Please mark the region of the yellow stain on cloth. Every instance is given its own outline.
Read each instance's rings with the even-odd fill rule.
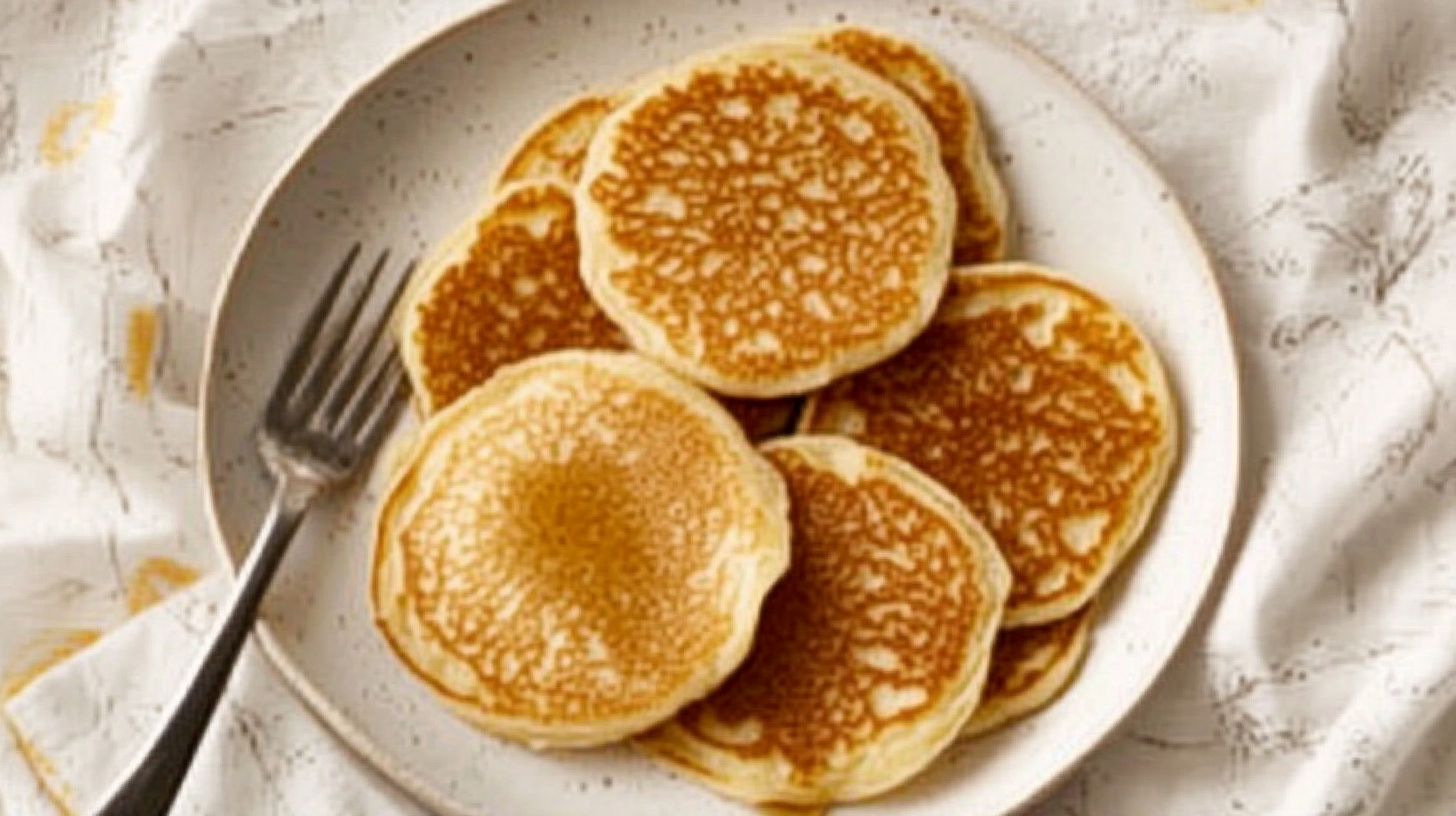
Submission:
[[[20,658],[0,677],[0,700],[12,699],[43,674],[97,642],[103,635],[103,631],[92,629],[58,629],[42,633],[20,650]],[[164,557],[144,559],[134,570],[125,585],[125,600],[128,617],[135,616],[196,581],[200,574],[192,566]],[[54,762],[22,735],[12,722],[5,718],[19,751],[46,794],[63,814],[70,816],[76,812],[70,803],[74,798],[73,792],[59,774]]]
[[[14,742],[22,758],[30,768],[45,794],[64,816],[75,816],[76,811],[69,803],[75,798],[73,789],[62,780],[51,761],[32,743],[28,740],[7,720]]]
[[[56,629],[42,632],[19,650],[18,656],[0,677],[0,700],[10,700],[42,674],[93,644],[104,634],[100,629]],[[189,565],[164,557],[153,557],[144,560],[134,569],[124,588],[128,618],[139,614],[177,591],[194,583],[199,577],[198,571]]]
[[[89,147],[94,136],[109,126],[115,114],[116,98],[115,93],[108,93],[91,102],[67,102],[59,106],[47,120],[39,147],[41,157],[46,165],[55,168],[69,164],[82,156]]]
[[[148,307],[138,307],[131,310],[127,321],[126,376],[128,389],[137,396],[144,399],[150,396],[161,319],[156,308]]]
[[[130,617],[139,614],[177,591],[194,583],[199,577],[198,571],[189,565],[163,557],[145,559],[134,571],[126,586],[126,605]]]
[[[20,658],[6,670],[0,684],[0,699],[10,701],[41,675],[95,643],[102,635],[101,631],[93,629],[59,629],[44,632],[20,650]],[[5,718],[18,751],[46,795],[59,810],[67,816],[73,816],[76,810],[69,804],[75,797],[70,787],[60,776],[54,763],[35,745],[24,736],[9,719]]]
[[[102,635],[101,631],[93,629],[58,629],[41,633],[38,637],[20,649],[20,656],[5,672],[0,687],[0,699],[8,700],[13,698],[43,673],[95,643]]]

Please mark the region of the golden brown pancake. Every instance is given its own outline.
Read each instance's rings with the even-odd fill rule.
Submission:
[[[881,31],[855,26],[838,26],[790,35],[848,60],[888,80],[918,104],[939,136],[942,160],[957,194],[958,212],[954,243],[954,263],[975,264],[1002,260],[1007,252],[1009,210],[1005,189],[989,157],[976,102],[963,82],[938,57],[917,45]]]
[[[789,564],[788,503],[782,478],[753,449],[733,419],[707,395],[634,354],[565,350],[508,367],[427,421],[407,462],[394,478],[378,517],[371,586],[376,623],[403,664],[461,717],[487,731],[537,747],[576,747],[606,744],[649,728],[716,687],[743,661],[752,642],[763,598]]]
[[[592,141],[577,194],[583,277],[595,301],[623,328],[634,348],[717,392],[748,398],[799,394],[900,351],[928,321],[942,292],[954,224],[955,197],[939,157],[935,133],[914,103],[888,83],[849,62],[807,47],[783,42],[760,42],[700,55],[657,75],[608,117]]]
[[[536,180],[554,180],[573,186],[579,178],[589,142],[602,122],[618,102],[618,94],[597,92],[580,95],[551,111],[531,127],[507,156],[492,186],[492,193],[497,194],[506,186],[516,182]]]
[[[951,489],[995,536],[1016,577],[1006,613],[1006,626],[1028,626],[1061,618],[1087,603],[1139,538],[1168,480],[1176,448],[1176,409],[1160,361],[1141,333],[1106,301],[1062,275],[1025,263],[957,269],[937,320],[906,352],[884,365],[834,384],[809,401],[799,426],[802,431],[843,433],[905,458]]]
[[[403,307],[401,350],[422,417],[438,411],[490,377],[498,368],[545,352],[570,348],[617,350],[628,348],[625,337],[591,300],[581,282],[573,200],[566,188],[552,180],[516,181],[421,266]],[[724,404],[755,440],[784,432],[796,405],[786,400],[759,401],[724,399]]]
[[[408,295],[401,333],[401,350],[422,414],[428,415],[446,407],[504,366],[549,351],[571,348],[625,348],[625,341],[618,329],[592,302],[579,277],[579,246],[576,235],[574,202],[569,190],[556,182],[538,180],[511,185],[417,271],[419,282]]]
[[[990,670],[980,704],[962,731],[962,737],[979,735],[996,729],[1009,722],[1039,709],[1051,702],[1071,683],[1087,651],[1093,614],[1090,604],[1065,618],[1042,625],[1003,630],[999,633],[992,654]]]
[[[1010,575],[990,536],[944,488],[902,461],[844,438],[801,436],[772,441],[761,448],[789,484],[794,551],[792,567],[766,602],[753,652],[742,668],[707,698],[684,709],[673,721],[637,739],[651,756],[724,794],[751,802],[811,806],[862,799],[889,790],[919,772],[958,734],[978,702]]]

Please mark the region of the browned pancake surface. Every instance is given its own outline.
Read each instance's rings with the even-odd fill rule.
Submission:
[[[632,355],[562,351],[509,368],[425,424],[415,452],[395,479],[381,512],[372,580],[377,621],[402,660],[467,717],[504,736],[563,746],[597,744],[644,729],[716,686],[746,655],[763,596],[788,563],[787,504],[781,481],[751,448],[725,413],[703,393]]]
[[[981,703],[963,731],[963,736],[972,736],[994,730],[1007,723],[1041,708],[1057,698],[1073,680],[1088,648],[1093,611],[1090,603],[1067,617],[1046,624],[1003,630],[998,634]]]
[[[539,179],[557,179],[574,184],[579,178],[589,142],[600,124],[615,106],[613,99],[606,94],[588,94],[572,100],[550,114],[535,126],[515,149],[500,172],[497,189],[516,181]]]
[[[780,395],[818,385],[848,354],[867,354],[885,338],[902,336],[924,310],[927,288],[940,289],[938,273],[926,269],[943,249],[945,219],[935,196],[950,191],[931,185],[919,155],[905,146],[926,136],[907,123],[904,110],[874,98],[852,95],[832,80],[786,64],[776,53],[724,69],[699,71],[618,114],[608,169],[593,176],[591,158],[578,197],[588,196],[602,216],[612,258],[603,277],[616,300],[678,356],[693,361],[689,375],[716,388],[760,396]],[[815,381],[801,387],[781,386],[807,377]]]
[[[853,487],[839,476],[807,464],[790,450],[768,453],[788,483],[796,555],[789,573],[768,597],[754,649],[744,667],[706,701],[686,710],[678,720],[688,732],[707,742],[719,741],[715,729],[702,727],[706,717],[730,727],[756,719],[763,735],[751,745],[722,743],[724,747],[746,756],[781,755],[806,777],[821,771],[836,747],[852,734],[855,742],[868,742],[893,723],[912,720],[937,699],[967,660],[964,624],[985,614],[986,601],[970,583],[957,583],[958,593],[943,580],[946,575],[973,574],[979,569],[946,520],[905,495],[903,487],[884,479],[865,479]],[[878,708],[872,695],[877,684],[918,690],[919,704]],[[907,563],[938,566],[935,570],[896,569],[880,561],[879,552],[905,547]],[[860,655],[893,655],[894,666],[864,666]],[[882,578],[871,587],[861,582],[867,571]]]
[[[790,571],[768,595],[752,652],[740,670],[706,699],[683,710],[671,724],[643,738],[644,748],[719,789],[745,799],[809,805],[854,800],[891,788],[922,768],[956,735],[977,702],[1009,575],[991,540],[944,490],[897,460],[846,440],[829,437],[792,437],[761,448],[788,484],[793,553]]]
[[[1016,697],[1025,694],[1043,678],[1048,664],[1058,661],[1073,645],[1090,612],[1087,606],[1072,615],[1054,622],[1037,626],[1005,630],[998,637],[993,652],[992,662],[983,697],[987,699]]]
[[[573,197],[555,183],[536,182],[514,186],[478,223],[467,256],[444,271],[413,306],[418,312],[410,341],[419,346],[422,363],[419,386],[426,392],[427,414],[443,409],[504,366],[546,352],[563,349],[626,350],[625,337],[588,296],[579,274],[579,247],[575,230]],[[794,401],[721,399],[752,439],[760,439],[782,432],[792,416]]]
[[[908,460],[951,489],[994,535],[1016,577],[1008,604],[1008,626],[1029,625],[1055,619],[1082,605],[1145,522],[1152,490],[1161,489],[1169,457],[1170,406],[1153,397],[1130,403],[1109,372],[1121,368],[1133,380],[1164,389],[1162,374],[1145,366],[1150,352],[1137,331],[1097,296],[1065,280],[1034,273],[981,275],[970,268],[954,272],[942,314],[905,352],[885,364],[833,384],[811,402],[801,429],[811,432],[842,432]],[[1063,294],[1071,305],[1065,314],[1049,314],[1045,303],[1030,301],[1014,306],[945,317],[983,296],[994,297],[1022,286]],[[1028,339],[1056,325],[1053,345],[1044,348]]]
[[[466,257],[446,270],[413,307],[419,311],[410,342],[420,345],[423,389],[428,393],[431,412],[441,410],[504,366],[542,353],[562,349],[618,349],[627,347],[621,332],[589,298],[579,276],[579,246],[575,231],[573,198],[567,190],[555,184],[538,183],[518,187],[504,196],[479,223]]]
[[[926,114],[939,138],[943,162],[955,189],[959,206],[954,259],[959,265],[1001,260],[1007,243],[1004,193],[987,185],[999,185],[998,179],[985,177],[994,171],[982,154],[985,148],[980,119],[974,100],[950,70],[936,61],[920,47],[871,30],[848,26],[834,28],[814,36],[814,46],[849,60],[886,79],[915,101]]]

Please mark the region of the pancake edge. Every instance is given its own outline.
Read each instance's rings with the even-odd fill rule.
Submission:
[[[1085,614],[1075,629],[1071,644],[1061,654],[1050,672],[1044,675],[1023,693],[1002,699],[984,698],[960,733],[960,739],[970,739],[990,733],[1016,720],[1031,714],[1053,703],[1071,686],[1085,661],[1090,645],[1092,631],[1096,616],[1095,608],[1084,608],[1071,614]]]
[[[1119,308],[1071,274],[1028,261],[1011,261],[956,267],[951,270],[950,283],[977,275],[1006,277],[1028,275],[1071,286],[1083,296],[1107,309],[1128,326],[1147,351],[1149,359],[1149,388],[1163,406],[1162,416],[1166,424],[1163,445],[1157,450],[1148,482],[1137,499],[1117,543],[1102,566],[1079,594],[1060,601],[1014,608],[1008,605],[1002,626],[1009,629],[1044,624],[1066,617],[1091,601],[1146,536],[1154,514],[1168,493],[1181,448],[1181,427],[1178,404],[1160,354],[1141,328]],[[822,392],[810,395],[806,400],[795,428],[797,434],[810,433],[823,399]],[[953,307],[955,301],[949,294],[937,314],[937,321]],[[844,433],[830,430],[816,433]]]
[[[503,154],[484,189],[484,197],[488,200],[499,196],[509,185],[523,182],[543,180],[554,181],[568,188],[574,185],[574,180],[556,175],[529,175],[510,181],[506,180],[514,166],[524,158],[536,139],[561,116],[579,104],[595,100],[599,100],[614,108],[624,99],[623,89],[591,89],[573,95],[551,106],[537,116],[519,135],[508,150]]]
[[[402,669],[459,718],[485,732],[535,749],[590,748],[617,742],[668,720],[682,707],[712,692],[748,657],[765,597],[788,569],[790,557],[789,503],[786,484],[769,462],[759,455],[736,421],[710,396],[643,357],[627,351],[563,350],[544,354],[504,367],[489,380],[426,421],[407,445],[376,513],[370,559],[369,600],[372,621]],[[657,704],[637,714],[589,724],[545,727],[535,719],[492,716],[445,690],[436,679],[416,665],[385,612],[385,580],[398,581],[398,546],[390,546],[390,530],[408,523],[414,511],[405,492],[416,485],[421,461],[437,438],[452,429],[477,403],[490,404],[506,400],[539,369],[574,364],[601,366],[680,399],[691,412],[707,419],[736,449],[737,471],[746,486],[761,499],[757,549],[741,558],[732,633],[718,651],[718,659],[673,694],[664,695]],[[407,599],[389,598],[409,624],[416,623]]]
[[[842,376],[867,368],[900,352],[930,324],[949,278],[958,201],[942,162],[939,138],[918,105],[890,82],[850,62],[806,45],[769,37],[701,52],[667,69],[651,74],[637,86],[634,95],[606,118],[590,144],[580,180],[575,189],[578,239],[582,250],[582,278],[590,295],[627,337],[633,348],[686,378],[723,395],[759,399],[803,395]],[[816,367],[799,369],[772,380],[737,379],[678,352],[657,323],[640,317],[609,279],[630,259],[607,238],[609,220],[588,192],[595,179],[613,167],[611,134],[658,90],[687,82],[696,73],[764,59],[766,55],[814,63],[845,76],[851,89],[861,84],[895,108],[915,136],[915,141],[928,147],[920,156],[935,227],[915,316],[876,343],[845,350]]]
[[[990,656],[1013,576],[990,534],[946,488],[904,460],[845,437],[829,435],[799,435],[776,439],[758,446],[765,454],[784,449],[800,454],[815,467],[834,473],[854,484],[863,475],[887,478],[959,530],[961,539],[983,570],[977,585],[990,606],[983,630],[968,632],[972,642],[952,693],[928,716],[910,724],[894,724],[872,743],[863,746],[850,764],[813,787],[788,785],[782,778],[782,758],[777,755],[744,762],[687,734],[674,719],[633,741],[636,746],[661,766],[688,776],[722,795],[749,803],[813,807],[864,800],[898,788],[929,766],[960,734],[979,702],[989,670]],[[854,475],[845,475],[843,464],[853,462]],[[756,775],[745,769],[761,769]]]
[[[998,227],[998,238],[987,257],[979,263],[994,263],[1004,261],[1010,249],[1013,225],[1007,188],[990,155],[990,146],[978,97],[960,75],[935,52],[915,41],[879,27],[861,24],[837,23],[785,31],[781,36],[819,50],[818,42],[839,32],[853,32],[884,40],[913,50],[929,63],[960,91],[971,113],[966,139],[958,148],[959,163],[973,181],[975,197],[992,213]],[[958,220],[953,235],[953,265],[965,262],[956,255],[961,251]],[[957,206],[960,204],[960,191],[956,189]],[[894,84],[890,77],[881,77]],[[945,146],[942,142],[942,157]]]
[[[574,200],[569,186],[552,178],[535,178],[509,183],[451,232],[427,254],[412,274],[400,299],[395,334],[401,362],[409,379],[413,398],[411,403],[418,417],[427,418],[440,411],[425,386],[425,371],[422,347],[411,340],[420,323],[419,307],[423,298],[451,268],[468,260],[477,238],[480,225],[494,216],[498,208],[514,195],[524,190],[551,188]]]

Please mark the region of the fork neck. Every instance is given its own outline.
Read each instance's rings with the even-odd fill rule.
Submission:
[[[203,650],[183,695],[175,702],[148,749],[107,798],[95,816],[166,816],[179,792],[194,755],[207,730],[209,722],[227,686],[230,673],[248,637],[267,588],[277,570],[292,537],[302,523],[307,507],[320,488],[318,481],[278,470],[278,480],[271,502],[250,551],[239,569],[235,592]]]
[[[273,469],[276,480],[276,484],[273,499],[275,512],[284,515],[301,514],[324,489],[324,482],[316,476],[296,468],[275,467]]]
[[[303,463],[298,457],[287,454],[269,435],[263,435],[260,441],[260,452],[268,468],[275,478],[276,484],[274,499],[279,509],[302,511],[319,494],[338,478],[321,472]]]

